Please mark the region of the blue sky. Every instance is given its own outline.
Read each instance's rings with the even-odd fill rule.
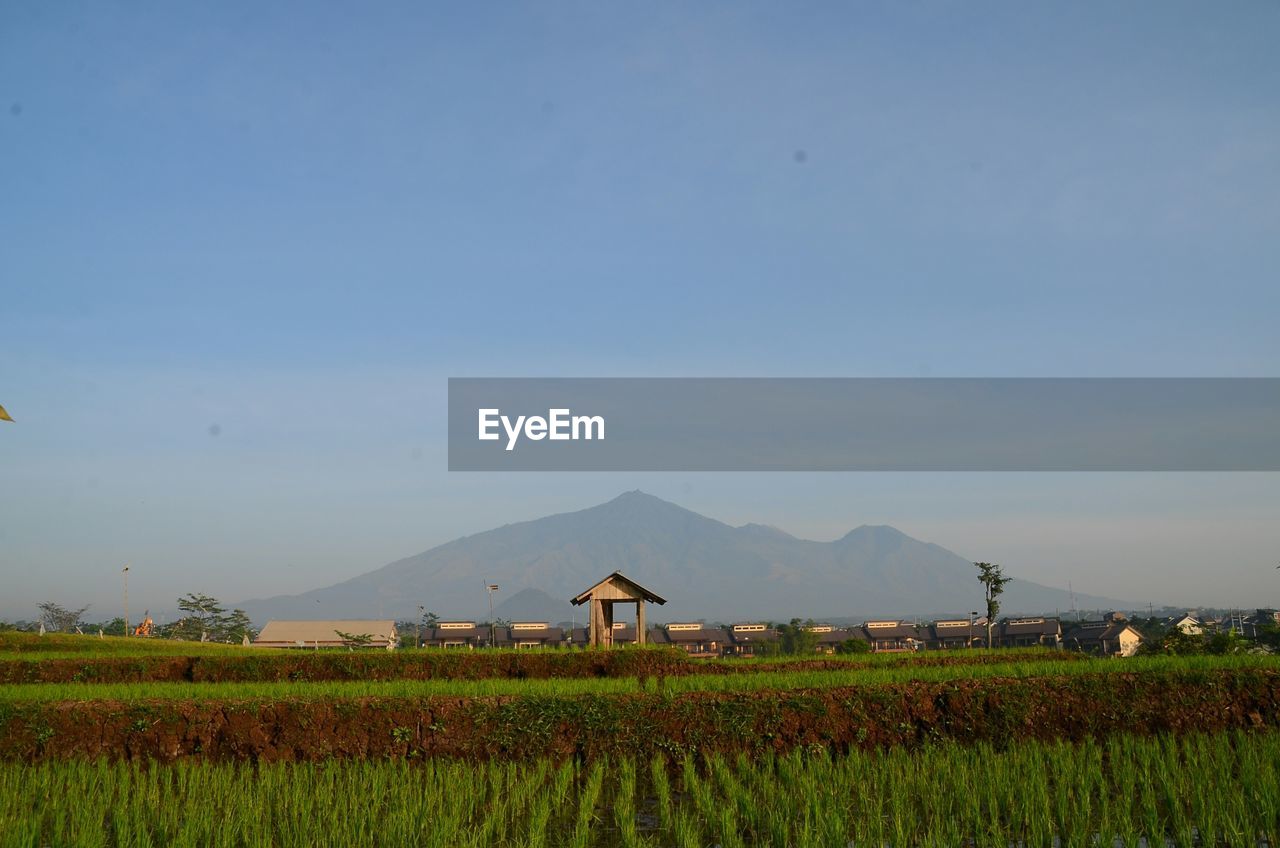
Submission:
[[[1280,104],[1280,6],[1264,2],[1100,4],[540,4],[484,8],[325,4],[4,4],[0,20],[0,400],[18,421],[0,431],[0,572],[19,577],[0,601],[0,616],[23,617],[49,597],[114,615],[119,563],[130,560],[138,602],[160,609],[196,589],[232,599],[313,588],[472,531],[597,502],[637,486],[728,522],[764,521],[813,538],[834,538],[858,523],[883,523],[1051,584],[1159,602],[1280,605],[1280,481],[1273,475],[457,475],[445,472],[444,386],[447,376],[705,375],[710,376],[1276,376],[1280,359]]]

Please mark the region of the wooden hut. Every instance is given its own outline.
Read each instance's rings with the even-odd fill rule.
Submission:
[[[614,623],[613,606],[618,603],[635,603],[637,612],[637,643],[644,644],[646,636],[645,615],[645,602],[666,604],[664,599],[616,571],[570,600],[574,606],[589,603],[589,644],[594,647],[610,647],[614,641]]]

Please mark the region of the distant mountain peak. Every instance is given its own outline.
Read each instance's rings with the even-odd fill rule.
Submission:
[[[880,542],[899,542],[903,540],[918,541],[890,525],[860,525],[847,533],[840,541],[853,540],[874,540]]]
[[[681,506],[637,489],[625,492],[606,502],[577,513],[584,516],[608,516],[611,520],[631,524],[641,524],[645,522],[656,521],[702,522],[723,526],[721,523]]]
[[[886,525],[860,525],[835,542],[803,541],[769,525],[753,523],[735,527],[635,489],[596,506],[509,525],[463,537],[340,583],[296,596],[239,603],[258,622],[270,617],[353,617],[383,614],[414,618],[418,605],[426,602],[439,616],[466,619],[487,615],[488,599],[479,587],[490,583],[501,586],[495,616],[518,620],[573,620],[566,600],[613,571],[620,571],[669,599],[661,614],[669,620],[708,618],[763,619],[917,616],[971,609],[981,590],[966,559]],[[1042,586],[1017,574],[1004,599],[1010,614],[1037,614],[1067,608],[1072,599],[1065,590]],[[1077,594],[1077,602],[1089,607],[1132,608],[1123,602]]]
[[[683,507],[638,489],[624,492],[599,506],[604,507],[610,506],[643,507],[661,506],[665,508],[688,511]]]

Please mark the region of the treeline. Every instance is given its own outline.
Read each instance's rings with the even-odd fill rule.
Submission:
[[[95,621],[86,617],[90,605],[72,609],[51,601],[38,604],[39,616],[33,621],[0,622],[0,630],[14,630],[32,632],[78,633],[88,635],[102,634],[112,636],[133,635],[139,625],[147,628],[143,635],[179,640],[235,643],[254,638],[256,632],[247,614],[241,609],[227,610],[216,598],[199,593],[189,593],[176,601],[182,617],[172,622],[143,624],[151,620],[146,612],[141,619],[127,623],[123,617]]]

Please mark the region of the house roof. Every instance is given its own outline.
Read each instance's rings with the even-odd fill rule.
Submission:
[[[491,629],[487,626],[479,626],[469,622],[458,622],[454,625],[466,624],[470,626],[438,626],[427,629],[425,639],[429,641],[465,641],[469,639],[489,639]]]
[[[615,571],[608,576],[571,599],[572,605],[580,605],[589,600],[594,592],[602,586],[608,584],[619,586],[644,600],[661,605],[666,603],[665,599],[617,571]]]
[[[834,628],[828,631],[821,631],[817,633],[818,637],[818,644],[823,645],[839,644],[852,639],[867,641],[867,637],[858,629]]]
[[[929,625],[928,631],[933,641],[942,641],[950,639],[959,639],[963,640],[976,639],[985,633],[985,625],[979,625],[976,621],[972,622],[967,619],[938,620]]]
[[[667,641],[673,644],[692,643],[709,641],[722,642],[729,642],[729,636],[723,629],[712,627],[702,627],[695,630],[690,630],[663,628],[658,629],[663,635]]]
[[[319,620],[299,621],[271,620],[263,628],[253,643],[261,645],[273,644],[284,645],[295,645],[300,642],[307,644],[343,644],[339,631],[351,634],[370,634],[373,638],[373,644],[386,644],[395,640],[396,630],[394,620]]]
[[[1001,622],[1003,636],[1055,636],[1061,634],[1061,625],[1059,619],[1046,617],[1036,618],[1007,619]]]
[[[779,637],[776,629],[755,623],[747,622],[733,625],[729,630],[729,634],[733,642],[741,644],[777,641]]]
[[[920,634],[915,626],[904,622],[878,621],[870,621],[863,624],[861,629],[870,641],[887,640],[918,639]]]
[[[544,625],[540,627],[520,626],[516,623],[511,626],[496,627],[496,640],[500,642],[517,642],[528,641],[559,642],[565,637],[563,628]]]
[[[1084,622],[1068,634],[1068,638],[1080,642],[1091,642],[1111,641],[1119,638],[1124,631],[1130,630],[1141,639],[1141,633],[1134,628],[1126,620],[1117,622]]]

